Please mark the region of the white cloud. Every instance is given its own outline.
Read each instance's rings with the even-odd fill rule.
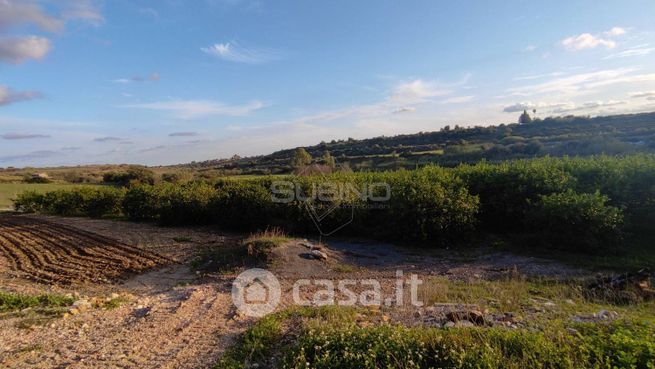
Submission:
[[[94,2],[90,0],[59,0],[63,4],[62,9],[62,18],[65,20],[81,20],[96,26],[98,26],[104,23],[104,19]]]
[[[635,98],[651,98],[651,97],[655,98],[655,91],[644,91],[642,92],[635,92],[630,94],[630,97]]]
[[[1,138],[5,140],[20,140],[33,139],[44,138],[48,138],[51,136],[47,135],[30,133],[9,133],[1,135],[0,134],[0,138]]]
[[[46,38],[35,36],[27,36],[23,37],[12,37],[0,38],[0,60],[11,63],[17,64],[22,63],[29,59],[41,59],[50,51],[51,47],[50,41]]]
[[[467,96],[458,96],[446,99],[440,103],[444,104],[457,104],[469,102],[473,100],[474,100],[475,96],[471,95]]]
[[[590,49],[595,48],[602,45],[610,49],[616,47],[616,42],[612,40],[599,38],[589,33],[585,33],[580,35],[567,38],[562,41],[562,45],[571,50],[579,50]]]
[[[412,107],[402,107],[393,111],[394,114],[409,113],[415,112],[416,110],[416,108]]]
[[[56,32],[61,30],[63,26],[63,21],[54,17],[47,15],[42,8],[32,1],[26,0],[0,0],[0,30],[24,23],[29,23],[34,24],[45,31]]]
[[[0,0],[0,32],[6,32],[9,28],[26,24],[32,24],[46,32],[60,32],[67,21],[80,20],[97,25],[103,23],[103,18],[91,0],[46,0],[42,1],[30,0]],[[41,59],[52,49],[49,39],[39,36],[13,36],[0,37],[0,60],[11,63],[18,64],[30,59]],[[47,14],[41,6],[41,2],[52,6],[60,12],[61,17],[55,17]]]
[[[172,112],[176,117],[184,119],[189,119],[212,116],[244,116],[249,114],[266,106],[264,103],[256,100],[243,105],[228,105],[220,102],[208,100],[173,100],[138,104],[124,105],[124,107],[131,108],[136,108],[159,111],[165,111]]]
[[[5,86],[0,85],[0,106],[7,105],[18,102],[30,100],[42,97],[42,94],[36,91],[15,91]]]
[[[612,100],[602,101],[590,101],[577,104],[572,102],[521,102],[506,106],[503,108],[503,112],[508,113],[516,113],[524,111],[532,111],[534,110],[557,114],[588,110],[593,110],[627,104],[627,101],[622,101]]]
[[[108,136],[104,136],[106,137],[102,137],[94,138],[93,141],[96,142],[105,142],[118,141],[122,140],[122,139],[118,137]]]
[[[564,75],[564,73],[562,72],[551,72],[553,73],[536,74],[532,75],[518,76],[512,79],[516,81],[531,80],[539,79],[547,77],[556,77]]]
[[[569,37],[561,41],[561,43],[566,49],[578,51],[578,50],[591,49],[601,46],[611,49],[617,46],[617,42],[611,38],[625,34],[626,30],[620,27],[615,27],[610,30],[605,32],[600,35],[594,35],[590,33],[583,33],[579,35]]]
[[[185,131],[183,132],[174,132],[169,134],[169,137],[192,137],[197,136],[200,134],[197,132],[189,131]]]
[[[401,84],[397,86],[389,100],[398,103],[418,103],[423,102],[430,98],[452,94],[452,89],[437,82],[418,79],[413,81]]]
[[[200,50],[207,54],[228,61],[249,64],[260,64],[272,61],[278,59],[279,55],[273,50],[255,49],[243,47],[235,42],[229,42],[225,43],[218,43]]]
[[[624,28],[620,27],[613,27],[612,29],[603,33],[606,36],[610,37],[614,36],[618,36],[626,34],[627,32]]]
[[[127,84],[134,82],[155,82],[160,80],[161,76],[157,73],[153,73],[146,77],[142,76],[134,76],[130,78],[121,78],[113,80],[114,83]]]
[[[540,109],[549,110],[563,108],[570,108],[574,107],[574,104],[567,102],[553,102],[549,103],[541,102],[532,102],[528,101],[526,102],[521,102],[506,106],[503,108],[503,112],[510,113],[537,110],[542,110]]]
[[[645,82],[655,81],[655,73],[647,74],[634,74],[640,69],[636,68],[618,68],[591,72],[581,73],[559,78],[556,78],[542,83],[518,87],[514,87],[507,90],[510,95],[517,96],[528,96],[546,94],[561,94],[572,95],[602,87],[615,84]]]
[[[644,56],[649,54],[655,51],[655,48],[647,47],[649,45],[641,45],[641,46],[630,48],[614,54],[609,55],[603,58],[603,60],[608,60],[610,59],[621,58],[639,56]]]
[[[532,52],[536,50],[537,50],[538,47],[534,45],[529,45],[524,48],[525,53],[526,52]]]

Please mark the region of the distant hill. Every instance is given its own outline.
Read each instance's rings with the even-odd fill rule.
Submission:
[[[325,142],[305,148],[318,163],[327,150],[340,164],[349,166],[354,170],[381,170],[417,167],[430,163],[446,166],[476,162],[482,159],[494,161],[545,156],[585,156],[597,154],[619,155],[640,152],[655,152],[655,113],[590,117],[571,116],[539,119],[527,124],[505,124],[497,126],[466,128],[447,126],[439,131],[357,140],[353,139]],[[262,156],[203,161],[174,166],[198,170],[214,170],[228,174],[270,174],[287,173],[292,170],[291,162],[297,147]]]

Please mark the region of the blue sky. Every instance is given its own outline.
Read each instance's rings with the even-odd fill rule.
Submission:
[[[0,167],[113,163],[170,164],[233,156],[265,154],[280,149],[351,137],[359,138],[437,130],[446,125],[472,126],[514,122],[523,109],[537,109],[537,116],[577,114],[602,115],[655,110],[655,3],[651,0],[627,1],[376,1],[126,0],[0,0]]]

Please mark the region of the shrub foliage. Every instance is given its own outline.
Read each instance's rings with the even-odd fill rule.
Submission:
[[[303,195],[312,194],[318,181],[349,185],[352,189],[336,203],[337,207],[322,220],[327,224],[343,224],[353,220],[341,233],[374,238],[419,241],[433,245],[453,244],[477,228],[496,233],[526,234],[537,235],[542,242],[582,250],[617,247],[626,232],[649,231],[655,219],[655,155],[633,155],[628,157],[544,158],[492,164],[484,162],[447,169],[431,166],[411,171],[364,173],[336,173],[323,176],[293,177],[272,177],[266,176],[243,179],[222,178],[216,181],[195,181],[182,184],[164,183],[155,185],[133,183],[127,190],[108,187],[84,188],[46,193],[24,192],[15,201],[16,210],[75,216],[89,216],[96,217],[121,215],[135,221],[156,221],[165,225],[214,225],[237,230],[255,230],[275,226],[294,232],[306,232],[315,230],[304,201],[297,199],[284,203],[274,202],[271,193],[273,181],[292,181]],[[356,195],[371,183],[387,183],[391,190],[390,199],[382,204]],[[383,191],[379,186],[373,191]]]

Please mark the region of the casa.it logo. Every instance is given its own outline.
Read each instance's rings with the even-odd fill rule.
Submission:
[[[246,316],[260,318],[273,312],[280,302],[281,290],[278,279],[273,274],[266,270],[257,268],[250,269],[240,274],[234,281],[232,285],[232,299],[239,313]]]

